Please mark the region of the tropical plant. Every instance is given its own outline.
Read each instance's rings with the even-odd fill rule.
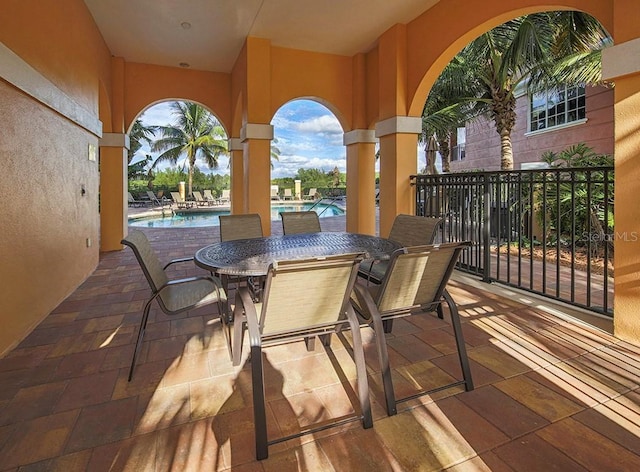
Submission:
[[[467,110],[478,111],[484,108],[495,125],[501,144],[501,167],[504,171],[513,169],[513,154],[511,140],[511,133],[516,122],[516,90],[525,86],[531,91],[565,83],[597,84],[601,82],[599,50],[608,44],[610,39],[598,21],[585,13],[573,11],[559,11],[529,14],[507,22],[487,32],[470,43],[457,55],[455,64],[440,77],[434,88],[451,88],[450,92],[439,92],[448,100],[461,90],[466,92],[458,95],[457,102],[464,104],[477,103],[483,106],[475,105]],[[445,109],[453,105],[445,101],[440,108]]]
[[[223,128],[214,116],[201,106],[191,102],[173,102],[170,106],[172,114],[177,119],[173,125],[157,127],[162,137],[153,143],[152,151],[161,153],[153,164],[152,169],[156,167],[160,162],[168,161],[176,165],[181,157],[185,157],[185,163],[188,169],[188,194],[192,194],[193,186],[193,176],[197,157],[204,159],[209,168],[217,170],[219,163],[219,157],[228,153],[226,136]]]
[[[130,165],[136,154],[138,152],[145,142],[151,147],[157,130],[157,126],[150,125],[148,126],[143,124],[142,120],[139,117],[134,123],[129,134],[130,145],[128,152],[128,178],[130,179],[138,177],[143,173],[145,168],[150,163],[150,156],[146,155],[147,158],[132,165]]]
[[[553,168],[567,168],[570,172],[560,174],[556,177],[548,176],[549,183],[540,187],[537,193],[539,199],[537,208],[546,208],[550,221],[564,222],[558,228],[553,228],[559,238],[561,234],[573,234],[579,237],[589,232],[597,235],[596,240],[605,241],[606,235],[612,233],[614,226],[613,157],[606,154],[599,154],[584,143],[577,143],[557,153],[550,151],[543,153],[541,160]],[[576,169],[594,167],[593,171],[587,169],[579,171]]]

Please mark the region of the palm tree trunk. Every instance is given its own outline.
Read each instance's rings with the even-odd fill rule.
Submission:
[[[500,134],[501,156],[501,170],[513,170],[514,163],[513,160],[513,153],[512,144],[510,136],[510,131],[504,129]]]

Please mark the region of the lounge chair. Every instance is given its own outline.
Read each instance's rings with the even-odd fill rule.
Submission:
[[[146,192],[152,206],[164,206],[164,198],[162,201],[155,195],[153,191],[149,190]]]
[[[362,284],[356,284],[352,301],[353,305],[363,322],[371,326],[374,330],[385,396],[387,413],[394,416],[397,412],[397,403],[463,384],[467,392],[474,389],[457,306],[445,288],[461,251],[471,244],[468,242],[401,248],[393,253],[388,269],[379,286],[366,286]],[[433,376],[418,376],[407,374],[406,382],[416,387],[419,392],[396,400],[392,379],[383,323],[394,318],[435,311],[442,312],[442,304],[445,300],[448,305],[463,378],[444,385],[434,386]],[[425,380],[425,385],[420,386],[421,380]]]
[[[179,192],[171,192],[171,194],[173,201],[176,205],[178,209],[185,209],[193,207],[193,206],[195,202],[190,201],[186,201],[186,200],[182,198]]]
[[[305,195],[303,195],[303,200],[315,200],[318,193],[316,188],[310,188],[307,194]]]
[[[271,200],[280,200],[280,197],[278,193],[278,189],[272,188],[271,191]]]
[[[219,204],[229,204],[231,199],[230,190],[228,189],[223,189],[221,195],[217,200]]]
[[[205,199],[199,191],[193,191],[192,194],[195,200],[196,205],[199,206],[209,206],[212,204],[209,200]]]
[[[141,207],[145,205],[145,202],[140,200],[136,200],[131,193],[132,192],[128,192],[128,206],[131,207]]]
[[[209,205],[214,205],[219,203],[215,197],[213,195],[211,190],[206,188],[203,192],[203,196],[205,200],[206,200],[211,204]]]
[[[322,232],[318,214],[314,211],[300,211],[298,212],[280,212],[283,228],[283,232],[285,235],[292,234],[307,233]]]
[[[239,365],[243,331],[245,322],[249,333],[252,379],[256,456],[258,460],[267,459],[269,445],[320,431],[332,425],[325,420],[319,427],[305,425],[300,432],[285,437],[269,440],[265,399],[265,374],[263,366],[263,347],[320,336],[326,341],[331,333],[349,328],[353,344],[352,354],[355,361],[359,404],[354,415],[340,417],[332,423],[339,425],[348,420],[361,420],[364,428],[373,427],[365,362],[359,323],[348,300],[357,276],[357,267],[361,256],[352,254],[310,260],[282,261],[272,264],[266,277],[264,303],[255,303],[247,289],[243,286],[237,291],[235,300],[232,353],[235,365]]]
[[[226,317],[222,316],[226,305],[226,294],[219,279],[215,277],[207,276],[193,277],[173,280],[169,280],[165,270],[171,264],[183,262],[191,262],[193,258],[174,259],[163,267],[158,259],[145,234],[138,230],[130,230],[129,235],[120,242],[130,247],[134,253],[151,289],[151,296],[145,304],[127,380],[131,381],[137,356],[141,347],[152,302],[156,299],[162,311],[168,315],[172,315],[214,303],[218,303],[218,312],[221,316],[222,321],[226,322]]]
[[[290,188],[287,188],[283,190],[283,199],[286,200],[293,200],[293,196],[292,191]]]
[[[389,239],[399,242],[404,247],[434,244],[439,229],[444,221],[440,218],[426,217],[404,214],[400,214],[396,216],[389,235]],[[360,268],[359,275],[365,278],[370,282],[376,284],[380,284],[388,266],[388,261],[364,261]]]

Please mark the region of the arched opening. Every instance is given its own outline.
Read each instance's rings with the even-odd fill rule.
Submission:
[[[278,109],[271,122],[274,129],[274,138],[271,145],[271,191],[272,205],[284,206],[284,210],[315,210],[322,217],[344,216],[346,212],[346,154],[343,142],[343,129],[337,117],[327,106],[315,100],[304,98],[290,101]],[[336,229],[345,230],[345,218],[335,220]]]

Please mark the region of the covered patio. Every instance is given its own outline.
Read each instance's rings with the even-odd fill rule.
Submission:
[[[640,152],[640,11],[635,0],[498,1],[408,0],[372,3],[366,0],[209,2],[66,0],[22,0],[5,2],[0,20],[0,187],[5,198],[0,217],[0,324],[0,470],[441,470],[640,470],[640,317],[640,221],[638,156]],[[162,100],[189,100],[201,104],[218,117],[229,137],[233,213],[260,213],[268,235],[280,231],[269,219],[271,118],[284,103],[303,97],[319,101],[334,113],[342,127],[348,178],[347,218],[335,222],[341,230],[387,236],[396,214],[415,212],[415,192],[408,178],[417,171],[416,151],[423,107],[431,86],[447,62],[474,37],[511,18],[552,8],[580,9],[595,16],[611,34],[615,44],[603,54],[604,78],[615,82],[615,230],[615,296],[613,321],[598,319],[525,295],[456,275],[450,291],[460,307],[476,390],[469,392],[450,390],[403,405],[397,417],[385,416],[372,333],[364,328],[375,421],[373,429],[364,430],[356,423],[274,447],[267,461],[255,462],[248,368],[232,368],[215,313],[195,310],[171,320],[154,309],[136,375],[128,384],[127,367],[148,288],[133,255],[119,243],[127,233],[127,155],[131,126],[144,110]],[[336,338],[330,351],[308,352],[296,344],[269,352],[269,424],[275,434],[352,411],[354,374],[347,347]],[[458,373],[449,322],[428,315],[397,323],[389,340],[398,389],[409,391]],[[163,260],[193,255],[196,249],[219,239],[214,228],[182,230],[146,230]],[[377,221],[375,177],[376,145],[380,156],[380,201]],[[144,10],[141,16],[125,9],[134,6]],[[229,33],[220,37],[198,36],[203,33]],[[181,276],[199,272],[183,266]]]
[[[141,309],[148,296],[147,284],[130,250],[102,254],[97,270],[0,362],[0,470],[62,470],[66,471],[263,470],[524,470],[639,470],[640,458],[640,348],[611,336],[611,323],[543,300],[493,287],[457,274],[450,289],[459,306],[476,389],[470,392],[453,389],[399,405],[399,415],[387,417],[371,329],[363,328],[374,416],[374,429],[364,430],[358,422],[271,447],[269,459],[255,462],[249,364],[233,369],[215,311],[196,311],[171,319],[154,306],[138,369],[131,383],[126,380]],[[307,352],[303,342],[267,349],[267,393],[270,434],[277,435],[353,412],[355,369],[344,344],[334,337],[331,349]],[[397,322],[388,340],[397,389],[404,393],[460,375],[450,323],[428,314]],[[216,228],[145,230],[163,260],[192,255],[200,247],[217,240]],[[323,229],[343,229],[344,218],[324,218]],[[180,276],[203,272],[187,264]]]

